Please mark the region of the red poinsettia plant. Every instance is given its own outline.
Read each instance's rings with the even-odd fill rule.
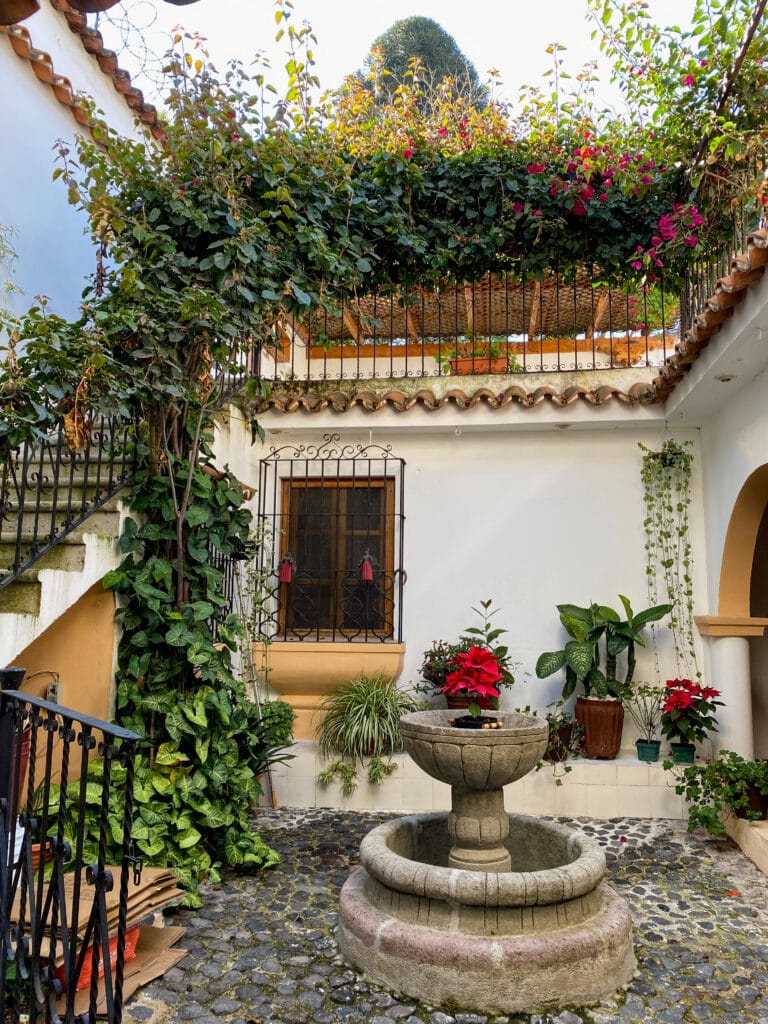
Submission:
[[[447,676],[442,692],[448,695],[467,695],[470,699],[469,711],[474,716],[479,716],[481,709],[498,707],[499,690],[497,685],[502,682],[504,675],[500,656],[487,647],[481,646],[471,646],[468,651],[458,653],[453,662],[453,670]]]
[[[714,709],[724,703],[716,699],[720,694],[719,690],[685,679],[676,679],[666,680],[666,695],[661,714],[661,730],[668,739],[688,743],[702,742],[708,734],[718,727]]]

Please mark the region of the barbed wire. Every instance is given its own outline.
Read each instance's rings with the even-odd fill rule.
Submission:
[[[120,43],[111,47],[118,50],[122,62],[130,63],[129,70],[133,79],[140,78],[136,83],[153,103],[161,102],[168,88],[168,81],[162,70],[166,64],[166,55],[171,46],[172,35],[158,27],[157,0],[126,0],[108,11],[95,15],[94,27],[109,37],[117,37]]]

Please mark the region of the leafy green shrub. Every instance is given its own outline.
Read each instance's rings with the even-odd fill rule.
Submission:
[[[750,806],[752,793],[768,800],[768,760],[746,760],[735,752],[723,750],[718,758],[712,761],[678,768],[675,792],[685,798],[689,811],[688,832],[701,826],[714,836],[724,835],[724,821],[729,810],[749,820],[758,820],[763,816],[761,811]],[[664,761],[664,769],[670,769],[674,764],[670,761]]]

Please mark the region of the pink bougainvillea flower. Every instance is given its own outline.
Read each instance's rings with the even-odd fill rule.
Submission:
[[[691,247],[695,247],[698,241],[697,236],[690,235],[692,236],[684,236],[683,240],[685,244]]]
[[[703,68],[708,66],[708,61],[705,59],[701,59],[699,62],[699,66]]]
[[[695,77],[691,74],[689,74],[684,77],[683,82],[684,85],[689,87],[695,85]]]
[[[642,262],[643,261],[635,260],[631,262],[631,264],[632,268],[636,270],[641,270],[643,265]]]
[[[518,201],[514,201],[512,206],[514,213],[519,213],[523,212],[525,208],[523,203]]]
[[[541,173],[544,169],[544,163],[533,163],[528,165],[527,170],[527,174],[532,174]]]

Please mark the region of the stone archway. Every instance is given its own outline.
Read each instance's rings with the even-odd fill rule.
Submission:
[[[759,554],[759,540],[766,541],[766,511],[768,507],[768,465],[764,465],[752,473],[743,486],[738,496],[731,515],[724,545],[719,588],[718,618],[750,618],[761,613],[753,606],[753,569]]]
[[[747,757],[754,757],[756,744],[758,756],[768,756],[768,686],[753,687],[751,679],[768,678],[768,638],[764,637],[768,619],[768,465],[763,465],[752,473],[741,488],[732,511],[723,548],[717,616],[696,616],[696,622],[702,636],[710,636],[713,679],[726,693],[728,706],[721,715],[721,746],[735,750]]]

